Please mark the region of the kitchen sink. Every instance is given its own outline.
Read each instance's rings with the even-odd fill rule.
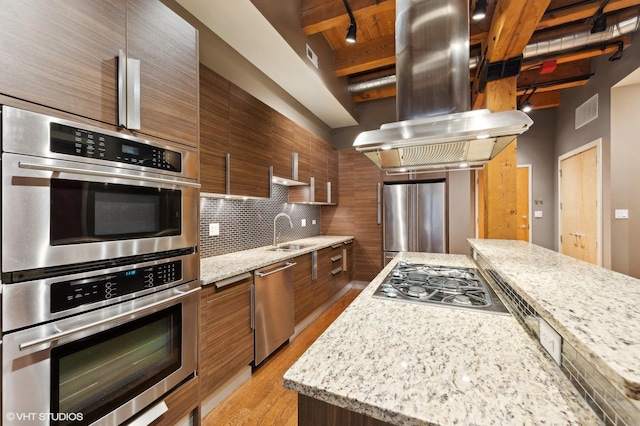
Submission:
[[[309,246],[307,245],[293,244],[284,244],[276,247],[272,247],[268,249],[269,251],[286,252],[290,252],[304,249],[305,248]]]

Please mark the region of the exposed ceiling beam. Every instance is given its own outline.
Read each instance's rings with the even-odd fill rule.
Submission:
[[[340,49],[334,51],[334,71],[337,76],[343,76],[395,64],[395,38],[393,34],[388,36],[379,37],[367,42],[356,43],[347,47]]]
[[[302,0],[301,4],[302,10],[301,23],[304,33],[309,35],[330,30],[335,27],[346,27],[349,23],[349,17],[346,11],[344,4],[341,0]],[[395,0],[350,0],[349,4],[357,21],[384,11],[395,10]]]

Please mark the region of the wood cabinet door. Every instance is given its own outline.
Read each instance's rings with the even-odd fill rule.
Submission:
[[[229,152],[229,81],[220,76],[201,64],[200,70],[200,172],[201,192],[221,194],[226,194],[226,157]]]
[[[150,135],[197,147],[198,67],[199,62],[198,49],[198,34],[196,29],[158,0],[136,0],[127,2],[127,57],[140,60],[140,96],[141,132]],[[104,2],[89,2],[95,4]]]
[[[0,8],[0,93],[27,101],[111,124],[117,124],[117,60],[119,49],[126,49],[125,24],[125,1],[102,1],[68,0],[63,3],[49,0],[30,0],[26,1],[5,1]]]
[[[294,123],[275,110],[271,110],[271,146],[273,170],[273,175],[279,177],[288,179],[292,179],[292,154],[294,150]]]
[[[330,185],[330,193],[328,196],[328,201],[332,204],[338,204],[339,198],[339,158],[338,151],[334,149],[331,145],[327,144],[327,180]]]
[[[295,323],[296,325],[309,316],[314,311],[313,288],[311,269],[311,254],[306,254],[292,259],[297,264],[293,267],[294,283],[294,291]]]
[[[254,280],[250,277],[235,284],[231,287],[218,289],[213,285],[204,287],[201,294],[200,311],[200,347],[199,374],[201,378],[201,395],[205,398],[253,361],[254,349],[253,330],[251,326],[251,287]]]
[[[314,310],[324,305],[331,297],[333,293],[333,283],[331,271],[332,266],[331,257],[331,246],[320,250],[318,250],[317,261],[317,276],[313,283],[314,299]]]
[[[328,154],[327,143],[319,137],[312,135],[310,141],[311,165],[311,177],[313,177],[315,182],[314,190],[315,194],[313,202],[327,202],[327,180]]]
[[[299,181],[308,183],[310,176],[310,133],[302,127],[294,123],[294,135],[293,150],[298,153],[298,179]]]
[[[269,107],[243,90],[230,83],[230,174],[231,194],[236,195],[266,198],[270,196],[271,183],[269,170],[271,165],[271,119]]]

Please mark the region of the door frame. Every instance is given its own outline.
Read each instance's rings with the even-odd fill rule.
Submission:
[[[532,187],[533,183],[532,178],[532,164],[524,164],[520,165],[517,165],[517,168],[527,168],[528,170],[528,213],[527,211],[528,219],[528,242],[532,244],[532,233],[533,225],[532,208],[533,210]]]
[[[561,181],[561,164],[563,160],[596,147],[597,163],[596,177],[597,181],[597,192],[596,197],[597,206],[596,210],[597,230],[596,241],[597,265],[602,266],[603,251],[602,236],[602,227],[603,229],[602,218],[603,205],[602,198],[602,171],[603,167],[602,154],[602,138],[598,138],[573,150],[559,156],[557,166],[557,190],[558,194],[557,205],[557,211],[558,231],[557,236],[558,252],[561,252],[562,219],[562,212],[560,206],[562,198]]]

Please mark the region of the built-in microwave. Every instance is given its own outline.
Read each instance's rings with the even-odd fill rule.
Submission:
[[[198,219],[197,151],[188,147],[144,139],[104,129],[10,107],[2,106],[2,281],[7,284],[63,274],[74,268],[81,270],[101,268],[138,261],[138,256],[165,257],[172,251],[197,247]]]

